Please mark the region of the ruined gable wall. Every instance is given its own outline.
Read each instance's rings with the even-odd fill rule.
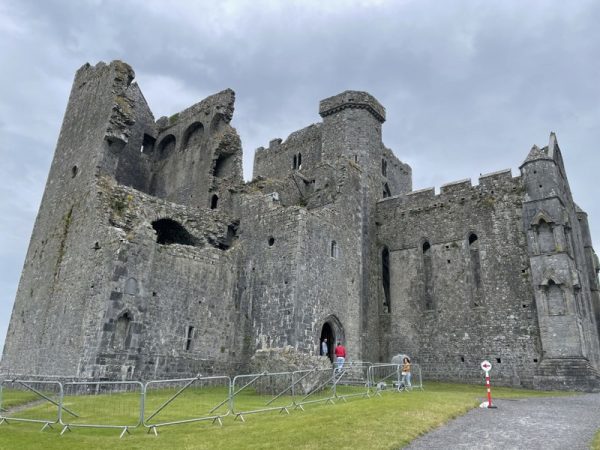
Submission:
[[[84,348],[83,318],[90,305],[88,274],[93,273],[97,264],[92,231],[96,217],[96,207],[90,194],[96,173],[109,144],[114,138],[125,139],[113,125],[117,107],[117,100],[129,86],[134,72],[125,64],[117,61],[108,65],[101,63],[93,67],[86,63],[76,74],[45,190],[32,235],[13,310],[2,362],[2,369],[33,374],[73,375],[79,365]]]
[[[157,139],[151,154],[152,174],[148,192],[152,195],[185,205],[204,207],[209,206],[213,193],[218,196],[221,207],[231,208],[233,204],[229,188],[243,184],[241,142],[235,129],[229,125],[233,112],[235,94],[230,90],[224,90],[170,117],[160,119],[157,123],[159,129]]]
[[[410,353],[422,366],[428,377],[475,381],[480,379],[479,362],[488,358],[494,365],[495,379],[502,383],[531,385],[535,362],[541,360],[537,321],[530,281],[529,265],[525,237],[521,227],[522,183],[520,178],[511,178],[509,171],[479,178],[479,186],[471,187],[469,180],[443,186],[438,196],[431,190],[424,190],[378,202],[377,220],[380,224],[378,238],[381,245],[387,245],[390,251],[391,291],[391,306],[387,358],[398,352]],[[478,307],[474,301],[474,275],[469,243],[469,233],[476,233],[480,265],[482,301]],[[433,309],[425,309],[423,241],[429,241],[432,265]],[[381,300],[382,290],[379,282],[377,287]]]

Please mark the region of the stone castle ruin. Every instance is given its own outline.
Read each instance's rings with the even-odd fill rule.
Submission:
[[[78,69],[22,273],[5,346],[0,371],[34,375],[48,374],[99,379],[139,379],[242,372],[258,350],[292,347],[298,352],[318,356],[321,338],[344,341],[351,360],[386,361],[399,352],[410,354],[428,378],[462,381],[480,381],[480,361],[490,359],[495,380],[503,384],[542,388],[597,389],[600,381],[600,299],[598,293],[598,260],[592,247],[586,214],[573,201],[556,137],[551,133],[548,146],[531,148],[515,178],[508,170],[482,176],[474,187],[469,180],[445,184],[437,195],[432,188],[413,192],[411,168],[382,143],[382,126],[387,117],[383,106],[366,92],[347,91],[319,102],[320,121],[256,150],[252,182],[243,182],[241,140],[230,124],[234,108],[234,91],[224,90],[168,118],[155,120],[127,64],[117,61]]]

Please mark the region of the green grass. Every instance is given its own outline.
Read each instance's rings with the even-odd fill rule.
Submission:
[[[30,391],[12,390],[4,389],[0,395],[2,395],[2,399],[1,404],[2,408],[10,408],[28,403],[36,400],[40,398],[39,396],[34,393]]]
[[[57,449],[69,448],[120,449],[224,449],[253,448],[268,449],[291,448],[307,449],[328,448],[400,448],[422,434],[466,412],[480,403],[485,392],[482,386],[440,383],[428,383],[425,390],[399,393],[392,391],[370,398],[352,398],[345,402],[338,400],[335,405],[317,403],[305,406],[305,411],[290,409],[289,415],[275,411],[266,413],[245,415],[245,423],[230,416],[224,417],[222,428],[207,421],[159,428],[159,437],[147,433],[143,428],[132,430],[131,435],[119,440],[120,430],[110,429],[75,428],[59,437],[60,426],[49,431],[40,432],[41,424],[11,422],[0,426],[0,449],[23,449],[34,448]],[[81,417],[75,418],[67,414],[64,419],[77,423],[84,423],[106,417],[105,423],[136,420],[139,394],[114,394],[91,396],[66,396],[65,405]],[[226,398],[226,390],[217,388],[200,390],[190,390],[170,404],[151,421],[155,423],[206,414],[210,408]],[[494,389],[494,398],[516,398],[555,395],[565,395],[565,393],[530,391],[498,387]],[[248,392],[238,398],[236,410],[249,410],[265,404],[272,397],[258,395]],[[152,391],[147,398],[146,417],[167,400],[174,390]],[[18,413],[20,417],[32,417],[51,413],[57,410],[44,403]],[[278,406],[289,404],[292,400],[288,397],[278,400]],[[356,392],[354,388],[348,388],[346,392]]]
[[[591,450],[600,450],[600,428],[596,434],[591,446]]]

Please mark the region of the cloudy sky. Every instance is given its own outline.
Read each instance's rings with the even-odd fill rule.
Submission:
[[[86,0],[58,1],[0,0],[0,286],[0,350],[3,344],[25,255],[75,72],[82,64],[120,59],[129,63],[156,117],[172,114],[228,86],[237,92],[233,123],[243,140],[245,179],[251,179],[254,148],[319,120],[318,101],[347,89],[368,90],[388,109],[384,128],[384,143],[413,168],[413,188],[420,189],[470,177],[477,184],[478,175],[511,167],[514,175],[533,144],[546,145],[550,131],[556,131],[576,202],[589,213],[596,248],[600,250],[600,205],[595,197],[594,180],[600,165],[600,26],[600,1],[446,1],[408,0],[226,1]]]

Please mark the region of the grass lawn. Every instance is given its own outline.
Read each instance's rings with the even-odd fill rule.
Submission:
[[[591,450],[600,450],[600,428],[599,430],[596,434],[591,447]]]
[[[335,405],[320,403],[306,405],[304,411],[290,409],[289,415],[275,411],[266,413],[245,415],[245,423],[230,416],[224,417],[222,427],[207,421],[159,428],[159,435],[147,434],[144,428],[135,429],[126,437],[119,439],[120,430],[112,429],[76,428],[60,437],[60,425],[49,431],[40,432],[41,424],[11,422],[0,426],[0,449],[27,449],[31,448],[62,449],[92,448],[97,449],[230,449],[253,448],[269,449],[290,448],[308,449],[329,448],[400,448],[422,434],[467,411],[480,403],[485,394],[484,387],[480,386],[430,382],[424,391],[400,392],[391,391],[369,398],[352,398],[345,402],[338,400]],[[77,418],[65,413],[65,421],[82,424],[103,417],[106,423],[135,423],[140,399],[138,394],[114,394],[91,396],[70,396],[65,398],[65,405],[81,417]],[[210,409],[226,397],[226,393],[220,388],[201,390],[190,390],[170,404],[152,419],[152,423],[166,422],[180,418],[206,415]],[[565,394],[502,388],[494,388],[494,398],[516,398]],[[146,418],[169,398],[170,390],[162,390],[147,395]],[[264,404],[269,397],[248,394],[238,399],[236,410],[248,410]],[[19,417],[47,416],[56,410],[45,403],[20,412]],[[290,397],[278,399],[277,406],[284,406],[290,403]]]

